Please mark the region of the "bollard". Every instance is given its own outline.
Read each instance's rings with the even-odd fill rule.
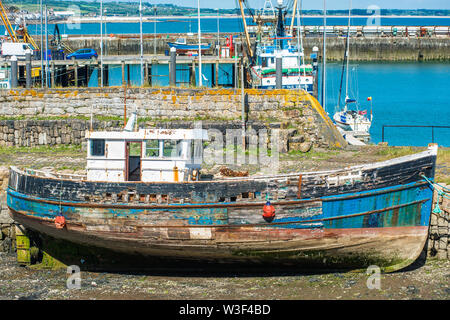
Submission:
[[[31,88],[32,82],[32,71],[31,56],[31,52],[28,48],[26,51],[26,88]]]
[[[281,89],[282,87],[282,57],[280,53],[277,53],[276,58],[276,89]]]
[[[125,85],[126,81],[125,83],[125,61],[121,61],[121,65],[122,81],[122,85]]]
[[[74,79],[75,87],[78,87],[78,65],[77,61],[74,61]]]
[[[172,47],[170,49],[169,72],[169,77],[170,85],[172,86],[176,86],[176,48]]]
[[[12,56],[10,62],[11,60],[11,84],[10,82],[11,88],[17,88],[18,86],[18,69],[17,58],[16,56]]]
[[[195,60],[193,60],[190,69],[190,85],[193,87],[197,86],[196,85],[196,73]]]

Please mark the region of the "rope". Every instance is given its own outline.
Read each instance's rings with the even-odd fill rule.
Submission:
[[[433,213],[440,214],[442,211],[439,206],[440,198],[440,197],[448,199],[450,199],[450,197],[447,193],[446,191],[450,191],[450,189],[447,188],[437,183],[434,183],[424,175],[421,175],[421,177],[425,179],[431,186],[434,189],[432,190],[436,190],[438,195],[436,200],[435,207],[433,210]],[[436,186],[438,186],[442,189],[437,189]]]

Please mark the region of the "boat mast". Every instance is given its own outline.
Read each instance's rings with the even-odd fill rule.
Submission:
[[[198,42],[199,54],[198,52],[199,58],[199,86],[202,87],[202,67],[201,48],[201,35],[200,16],[200,0],[198,0]]]
[[[247,28],[246,19],[245,21],[245,16],[242,2],[245,0],[239,0],[240,9],[243,22],[245,35],[246,37],[246,42],[249,54],[250,54],[250,57],[253,57],[253,54],[251,46],[250,39]]]
[[[348,91],[349,67],[349,38],[350,28],[351,18],[350,20],[351,14],[352,0],[348,0],[350,1],[349,8],[348,23],[347,38],[346,57],[347,62],[346,69],[346,87],[345,104],[344,111],[348,110],[347,109],[347,99],[349,98],[348,95]]]
[[[322,96],[321,100],[323,109],[325,110],[326,106],[326,0],[324,0],[323,19],[323,58],[322,65],[323,63],[322,70]]]
[[[303,68],[304,66],[303,73],[304,77],[306,77],[306,72],[305,68],[304,55],[303,45],[301,29],[300,22],[300,11],[298,7],[297,8],[297,25],[298,29],[297,34],[297,43],[299,55],[299,63],[298,61],[299,67],[299,88],[301,88],[301,71],[300,69],[303,64]],[[300,9],[302,4],[301,0],[300,1]],[[301,54],[302,54],[300,59],[300,48],[301,50]],[[306,91],[306,87],[305,85],[305,89]]]
[[[101,0],[100,3],[100,48],[101,52],[100,57],[100,71],[101,87],[103,87],[103,0]]]
[[[140,32],[140,68],[141,86],[145,85],[144,84],[144,76],[143,57],[143,35],[142,16],[142,0],[140,0],[139,7],[139,12]]]

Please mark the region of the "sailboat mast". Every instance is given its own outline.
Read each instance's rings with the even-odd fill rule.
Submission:
[[[346,91],[345,100],[349,99],[348,98],[348,88],[349,70],[349,41],[350,25],[351,21],[350,16],[351,16],[352,0],[348,0],[350,1],[349,8],[348,22],[347,37],[346,57],[347,62],[346,69]],[[347,102],[345,102],[345,110],[347,106]]]
[[[202,63],[201,44],[201,34],[200,15],[200,0],[198,0],[198,46],[199,50],[198,54],[199,60],[199,86],[201,87],[203,86],[202,77],[203,76],[202,71]]]
[[[297,25],[298,29],[297,34],[297,43],[299,55],[299,63],[298,61],[299,67],[299,88],[301,88],[301,71],[300,69],[303,64],[303,68],[304,66],[303,73],[304,77],[306,77],[306,72],[305,68],[304,55],[303,45],[301,29],[300,20],[300,12],[299,7],[296,8],[297,12]],[[300,1],[300,8],[302,3],[300,0]],[[302,55],[300,56],[300,51]]]
[[[325,110],[326,106],[326,0],[324,0],[324,7],[323,12],[324,10],[323,23],[323,59],[322,74],[322,98],[321,100],[323,109]]]

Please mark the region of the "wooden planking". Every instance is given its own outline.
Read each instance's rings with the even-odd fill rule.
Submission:
[[[299,192],[303,198],[316,198],[344,193],[352,193],[422,180],[419,174],[424,174],[429,177],[433,176],[435,156],[430,156],[410,161],[394,164],[389,166],[362,171],[360,181],[352,177],[359,175],[358,171],[350,169],[337,175],[333,174],[312,176],[304,174],[301,179],[297,176],[274,177],[266,181],[257,178],[240,180],[186,183],[114,183],[70,180],[58,180],[34,176],[30,176],[11,171],[10,180],[10,186],[19,192],[46,199],[102,203],[157,203],[161,204],[178,203],[210,203],[240,201],[245,202],[260,201],[264,199],[267,192],[271,199],[298,199]],[[339,183],[329,183],[330,180],[335,181],[339,177]]]

